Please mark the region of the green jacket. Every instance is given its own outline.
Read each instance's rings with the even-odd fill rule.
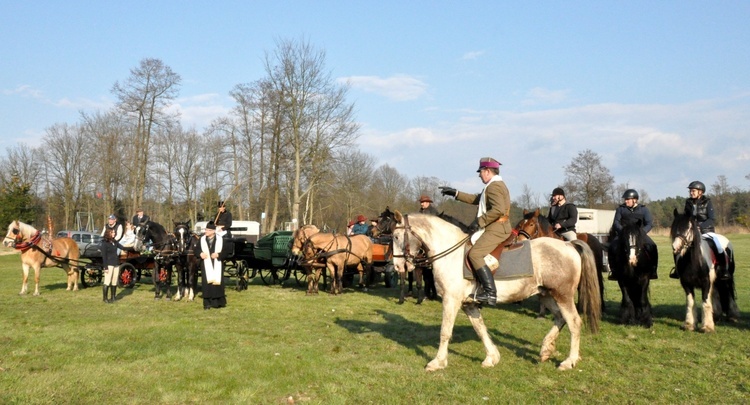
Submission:
[[[480,228],[486,228],[485,232],[490,232],[498,236],[505,235],[506,238],[511,232],[510,218],[508,216],[511,202],[509,192],[506,185],[503,181],[496,181],[489,184],[485,192],[485,204],[488,211],[477,219]],[[470,194],[462,192],[457,192],[456,199],[463,202],[475,205],[479,205],[481,194]]]

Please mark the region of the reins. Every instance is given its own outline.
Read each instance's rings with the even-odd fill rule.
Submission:
[[[430,251],[428,247],[420,236],[413,231],[408,219],[408,213],[403,216],[404,222],[404,226],[396,226],[395,229],[404,229],[404,254],[400,255],[393,254],[393,258],[401,258],[415,266],[423,266],[434,262],[452,253],[462,246],[470,239],[471,235],[468,235],[451,247],[444,251],[431,256],[429,255]],[[410,248],[409,233],[419,242],[419,246],[423,248],[424,257],[417,256],[410,253]]]

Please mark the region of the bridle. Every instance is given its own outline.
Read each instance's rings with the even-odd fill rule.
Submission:
[[[678,254],[683,255],[692,244],[694,239],[694,225],[692,222],[688,222],[688,227],[685,234],[680,233],[673,236],[673,240],[679,240],[680,244],[675,248],[673,248],[674,254]]]
[[[523,219],[515,228],[513,233],[516,234],[516,241],[518,236],[522,236],[528,240],[534,239],[540,237],[540,227],[538,222],[535,222],[533,235],[531,234],[524,229],[526,225],[531,223],[531,220],[527,219]]]
[[[413,231],[409,222],[408,214],[403,215],[403,226],[397,226],[393,229],[404,229],[404,241],[403,254],[399,255],[394,254],[392,258],[403,258],[408,263],[415,267],[423,267],[449,255],[462,246],[468,241],[471,236],[470,234],[451,247],[444,251],[431,256],[429,247],[425,243],[423,239],[419,235]],[[411,243],[409,234],[415,239],[423,254],[411,254]]]

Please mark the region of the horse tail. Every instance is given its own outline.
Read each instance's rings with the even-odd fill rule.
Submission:
[[[601,318],[601,297],[599,289],[599,284],[596,265],[594,259],[594,255],[592,251],[586,243],[580,240],[573,240],[571,242],[581,257],[581,278],[579,288],[579,302],[582,312],[586,317],[588,329],[593,333],[597,333],[599,329],[599,322]]]

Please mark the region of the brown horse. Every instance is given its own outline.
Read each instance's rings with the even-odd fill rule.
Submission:
[[[305,260],[301,256],[302,250],[304,245],[311,236],[319,232],[319,228],[311,224],[307,224],[294,231],[291,244],[291,252],[293,256],[297,257],[300,264],[305,270],[308,286],[306,295],[318,294],[319,280],[322,272],[325,267],[325,260],[320,258],[315,260]]]
[[[309,237],[301,249],[304,260],[311,264],[324,262],[326,267],[332,276],[330,293],[335,295],[342,293],[342,280],[344,272],[347,266],[356,266],[359,274],[359,284],[365,291],[367,286],[366,281],[369,277],[372,265],[372,242],[368,236],[364,235],[345,236],[319,232]]]
[[[39,288],[41,267],[60,267],[67,273],[67,290],[77,291],[79,271],[77,266],[80,255],[78,246],[71,238],[63,237],[52,239],[38,231],[32,226],[16,220],[9,225],[7,233],[3,243],[6,247],[13,247],[21,252],[21,257],[23,272],[22,288],[19,294],[27,294],[27,289],[29,269],[33,268],[35,272],[35,287],[34,296],[40,295]]]
[[[554,229],[546,217],[540,215],[539,208],[532,212],[524,209],[523,214],[523,219],[518,223],[514,229],[517,234],[517,240],[534,239],[540,237],[550,237],[558,239],[564,239],[554,231]],[[600,241],[593,235],[586,233],[576,233],[577,239],[586,243],[592,251],[597,271],[602,313],[605,309],[604,294],[604,286],[602,274],[604,272],[603,247]],[[543,306],[540,310],[540,316],[545,315]]]

